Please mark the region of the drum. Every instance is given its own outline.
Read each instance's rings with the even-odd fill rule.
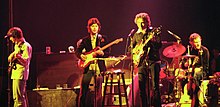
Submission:
[[[160,68],[160,72],[159,76],[160,74],[160,79],[163,79],[167,77],[167,74],[166,74],[168,66],[169,66],[168,61],[164,60],[161,60]]]
[[[172,81],[174,80],[170,79],[164,78],[165,79],[161,79],[160,82],[160,91],[161,95],[168,95],[172,93],[174,88],[174,85]]]
[[[161,68],[159,76],[161,80],[162,79],[166,78],[167,75],[166,74],[164,69],[162,69]]]

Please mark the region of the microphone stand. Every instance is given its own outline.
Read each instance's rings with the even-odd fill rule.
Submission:
[[[127,55],[127,51],[128,47],[129,37],[127,37],[126,45],[125,50],[124,56],[125,55]],[[125,64],[125,60],[123,60],[122,69],[123,69]]]
[[[7,102],[8,106],[9,107],[11,106],[11,97],[12,93],[11,88],[11,83],[12,85],[10,75],[12,71],[12,67],[9,72],[9,64],[8,62],[7,71],[7,75],[6,73],[7,77],[7,92],[8,94],[7,95],[8,99],[7,97],[8,103]],[[8,38],[7,41],[7,49],[8,47],[7,52],[8,56],[9,55],[11,50],[13,49],[13,46],[10,42]]]
[[[130,55],[131,59],[130,61],[131,63],[131,69],[130,67],[132,74],[131,73],[132,77],[131,75],[132,82],[131,84],[132,84],[131,92],[132,94],[132,106],[130,107],[134,107],[134,86],[133,77],[134,73],[133,58],[133,51],[132,53],[133,47],[133,40],[132,36],[131,36],[134,31],[133,29],[129,35],[128,35],[126,43],[125,52],[124,54],[127,55],[128,46],[129,40],[130,37],[130,43],[131,57]],[[123,60],[122,69],[123,69],[125,64],[125,60]]]
[[[133,47],[133,39],[130,35],[130,41],[131,53],[131,57],[130,55],[131,59],[131,65],[132,79],[132,107],[134,107],[134,79],[133,81],[134,70],[133,57],[133,51],[132,53]]]
[[[96,100],[97,95],[95,94],[97,94],[96,90],[97,92],[97,88],[96,81],[97,83],[96,78],[97,74],[96,73],[96,69],[97,71],[96,67],[98,63],[97,64],[97,60],[94,60],[95,65],[94,76],[94,82],[93,87],[94,85],[94,92],[95,90],[94,95],[95,93],[94,98],[95,96],[94,101],[94,107],[97,107],[97,98]]]

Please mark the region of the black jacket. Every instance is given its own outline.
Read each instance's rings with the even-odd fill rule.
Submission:
[[[77,46],[76,53],[75,53],[78,58],[81,58],[80,55],[86,53],[93,51],[95,50],[92,49],[91,38],[89,35],[81,39],[79,44]],[[98,35],[96,39],[96,46],[102,47],[104,46],[108,43],[106,38],[107,37],[99,34]],[[105,61],[103,60],[98,60],[98,62],[99,68],[101,72],[106,71]],[[105,50],[104,51],[104,56],[96,56],[96,58],[104,58],[109,56],[110,51],[111,50],[107,49]],[[85,73],[89,70],[89,66],[88,66],[84,69],[84,73]],[[85,52],[82,51],[85,50]]]

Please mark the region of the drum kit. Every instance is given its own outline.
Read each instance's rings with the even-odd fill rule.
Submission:
[[[186,49],[182,44],[177,42],[173,42],[172,45],[170,45],[164,48],[162,52],[162,55],[167,58],[172,59],[172,62],[170,63],[166,60],[161,60],[160,82],[160,87],[161,97],[162,103],[169,103],[175,101],[175,102],[179,102],[184,93],[183,92],[183,91],[185,87],[181,83],[183,79],[187,79],[188,77],[189,70],[187,69],[183,69],[180,64],[183,59],[188,59],[192,58],[192,59],[196,57],[196,55],[183,55],[186,51]],[[104,58],[104,61],[105,59],[107,69],[117,68],[118,66],[116,65],[120,64],[118,65],[122,64],[119,62],[127,60],[130,64],[130,57],[129,57],[125,55],[122,55],[117,57]],[[128,69],[129,72],[129,68],[124,68],[127,69]]]
[[[182,86],[183,80],[188,78],[189,70],[187,69],[183,69],[181,63],[183,59],[188,59],[192,58],[192,59],[196,57],[195,55],[182,55],[185,53],[186,49],[182,44],[175,42],[173,44],[164,48],[162,52],[163,56],[164,56],[167,58],[171,58],[172,60],[172,61],[169,65],[169,62],[165,60],[162,60],[161,62],[160,81],[160,88],[162,97],[162,102],[165,103],[171,102],[174,101],[176,102],[180,100],[183,94],[184,86]]]

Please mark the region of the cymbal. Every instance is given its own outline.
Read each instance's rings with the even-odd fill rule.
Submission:
[[[186,48],[181,44],[175,43],[177,44],[174,44],[165,48],[163,51],[163,55],[166,57],[171,58],[177,57],[183,54],[186,50]]]
[[[186,55],[182,56],[182,58],[193,58],[197,56],[195,55]]]

